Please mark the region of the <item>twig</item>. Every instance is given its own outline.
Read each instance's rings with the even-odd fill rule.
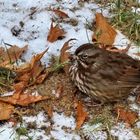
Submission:
[[[90,40],[88,35],[87,28],[85,28],[86,32],[86,34],[89,44],[90,42]],[[89,25],[87,23],[88,23],[87,19],[83,16],[85,18],[86,22],[86,25]]]
[[[7,54],[10,61],[11,64],[11,59],[10,54],[7,47],[5,42],[4,41],[3,39],[2,42],[3,42],[6,49]]]

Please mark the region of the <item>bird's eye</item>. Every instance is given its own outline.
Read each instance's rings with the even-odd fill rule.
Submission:
[[[88,55],[87,54],[83,54],[82,57],[83,59],[87,59],[88,57]]]

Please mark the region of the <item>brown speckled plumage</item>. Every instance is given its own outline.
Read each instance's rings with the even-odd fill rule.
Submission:
[[[71,78],[74,83],[79,89],[81,91],[93,98],[102,102],[108,102],[119,101],[119,100],[127,98],[131,91],[139,85],[140,85],[140,63],[139,61],[134,59],[129,56],[128,55],[115,52],[110,52],[88,43],[81,46],[76,50],[74,55],[73,56],[71,61],[71,65],[70,70],[69,68]]]

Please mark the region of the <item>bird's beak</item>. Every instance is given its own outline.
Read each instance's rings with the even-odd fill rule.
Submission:
[[[78,60],[78,57],[76,55],[72,54],[69,56],[69,60],[71,61],[68,61],[72,64],[74,64],[78,62],[75,60]]]
[[[69,56],[70,61],[74,61],[79,59],[78,58],[76,55],[72,54]]]

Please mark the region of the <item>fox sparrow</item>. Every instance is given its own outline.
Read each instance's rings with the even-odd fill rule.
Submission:
[[[93,44],[88,43],[88,44],[81,45],[79,48],[77,48],[74,54],[71,59],[71,65],[69,70],[71,78],[74,83],[78,88],[79,90],[93,98],[102,102],[112,102],[127,98],[131,91],[139,85],[140,85],[140,63],[139,61],[132,58],[126,54],[117,52],[112,52],[102,49],[97,46]]]

